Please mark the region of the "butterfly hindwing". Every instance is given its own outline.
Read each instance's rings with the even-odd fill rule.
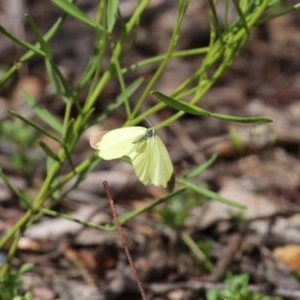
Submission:
[[[145,184],[153,184],[159,186],[166,187],[168,182],[172,176],[173,170],[173,166],[168,152],[165,146],[157,134],[146,138],[142,141],[140,141],[141,145],[138,145],[133,153],[130,157],[134,168],[139,180]]]

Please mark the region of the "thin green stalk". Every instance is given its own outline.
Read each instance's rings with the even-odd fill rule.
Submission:
[[[95,51],[97,52],[98,60],[96,64],[96,68],[94,72],[93,80],[92,80],[88,95],[87,94],[87,99],[89,99],[91,95],[90,95],[92,91],[94,91],[98,81],[99,81],[100,76],[103,65],[105,55],[107,47],[108,39],[108,35],[106,31],[102,33],[98,31],[96,31],[96,40],[94,52]],[[99,25],[103,16],[102,14],[106,9],[106,1],[100,1],[99,4],[97,11],[96,19],[96,23]]]
[[[218,38],[221,42],[223,45],[223,37],[221,27],[216,9],[215,7],[214,0],[208,0],[209,5],[210,9],[210,14],[211,28],[211,32],[216,32],[216,34]]]
[[[136,63],[135,63],[128,67],[122,69],[122,73],[127,73],[133,71],[134,71],[145,66],[155,64],[153,63],[159,62],[165,59],[165,54],[161,54],[163,55],[158,55],[154,57],[148,58]],[[207,47],[200,47],[202,48],[191,49],[176,51],[172,52],[171,57],[172,58],[179,58],[183,57],[194,56],[207,53],[209,48]]]
[[[272,20],[279,17],[292,12],[300,9],[300,3],[296,3],[296,4],[290,7],[285,10],[279,12],[275,14],[264,18],[258,22],[256,23],[259,24],[259,25],[267,23]]]
[[[11,245],[10,246],[7,256],[6,262],[1,266],[0,272],[3,277],[4,274],[4,276],[9,272],[10,268],[10,264],[11,260],[15,255],[18,249],[18,244],[23,234],[24,230],[20,230],[15,237]]]
[[[208,271],[212,271],[213,269],[213,264],[208,260],[206,255],[205,254],[198,246],[189,234],[185,232],[182,232],[181,234],[181,238],[188,247],[190,250],[198,260],[199,262],[203,263],[206,268]]]
[[[178,15],[173,33],[171,39],[168,49],[163,60],[153,76],[151,78],[147,86],[145,87],[143,92],[138,101],[132,114],[131,119],[134,118],[140,109],[141,106],[149,95],[150,92],[153,87],[153,85],[157,82],[163,71],[166,67],[178,42],[179,38],[180,30],[185,13],[188,6],[189,1],[183,0],[181,0],[179,6],[179,10]],[[130,124],[130,120],[126,122],[125,126],[129,124]]]
[[[121,90],[123,98],[124,98],[125,109],[127,117],[129,118],[131,114],[131,111],[130,104],[128,96],[125,82],[122,71],[121,72],[121,67],[120,63],[118,59],[117,59],[113,61],[113,62],[117,76]]]
[[[92,107],[96,101],[98,97],[112,76],[110,68],[104,72],[104,73],[100,81],[87,99],[84,106],[83,105],[82,114],[80,115],[83,115],[89,112]],[[140,16],[147,6],[150,0],[142,0],[137,8],[131,18],[126,25],[126,32],[127,36],[130,33]],[[122,51],[123,41],[124,40],[119,40],[115,47],[114,52],[113,50],[111,61],[117,60]],[[78,129],[79,125],[81,122],[81,116],[80,117],[79,115],[78,122],[76,122],[76,128]]]
[[[87,227],[96,229],[100,230],[104,230],[103,231],[107,229],[107,227],[106,225],[102,225],[96,224],[90,221],[86,221],[75,218],[74,217],[67,214],[61,213],[59,213],[50,209],[44,208],[40,208],[40,212],[41,211],[43,215],[47,215],[53,217],[57,217],[72,221]]]

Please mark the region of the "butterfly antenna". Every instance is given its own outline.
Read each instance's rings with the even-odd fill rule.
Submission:
[[[148,125],[150,129],[151,128],[153,127],[153,126],[150,121],[146,118],[144,118],[144,119]]]

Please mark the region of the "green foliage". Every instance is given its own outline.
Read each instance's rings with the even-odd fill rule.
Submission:
[[[32,270],[33,266],[32,264],[25,264],[19,268],[17,271],[12,271],[8,272],[5,276],[0,274],[0,300],[29,300],[33,299],[29,293],[23,293],[21,288],[22,286],[22,275],[27,272],[31,270]]]
[[[222,300],[220,299],[227,300],[245,300],[243,299],[252,300],[274,300],[276,299],[270,296],[265,296],[260,293],[255,291],[249,290],[248,286],[249,282],[249,274],[233,275],[229,274],[225,280],[226,288],[221,290],[214,289],[210,290],[206,293],[206,298],[209,300]]]

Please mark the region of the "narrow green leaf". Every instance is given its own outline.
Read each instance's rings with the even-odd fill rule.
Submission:
[[[39,105],[32,95],[31,95],[25,90],[23,90],[24,95],[27,102],[32,108],[38,117],[42,120],[52,128],[58,132],[61,133],[63,128],[62,129],[62,124],[56,119],[54,115],[52,115],[49,111],[44,108],[40,107]]]
[[[229,130],[229,134],[233,144],[235,148],[240,154],[244,152],[244,145],[236,129],[234,128],[230,128]]]
[[[48,215],[54,217],[64,218],[64,219],[72,221],[82,225],[85,227],[90,228],[94,228],[100,230],[106,230],[106,226],[99,225],[94,223],[90,221],[86,221],[79,219],[76,218],[70,215],[62,213],[60,213],[56,211],[45,208],[41,208],[41,206],[39,209],[43,214]]]
[[[14,111],[10,110],[8,112],[12,115],[18,118],[24,122],[25,123],[36,129],[36,130],[42,134],[43,134],[56,141],[61,144],[62,142],[59,138],[53,135],[47,131],[39,125],[32,121],[33,120],[28,119],[25,117],[21,115]]]
[[[186,179],[190,179],[195,177],[201,174],[207,169],[212,166],[212,165],[216,160],[218,156],[217,154],[213,154],[210,159],[206,161],[200,165],[185,173],[183,176]]]
[[[37,40],[40,45],[41,49],[45,52],[48,59],[50,59],[52,56],[52,52],[51,48],[44,38],[40,31],[38,27],[35,23],[31,16],[27,15],[25,15],[25,17]]]
[[[58,156],[52,151],[44,141],[40,140],[37,141],[37,142],[39,146],[43,149],[46,154],[54,160],[60,162],[60,160]]]
[[[262,116],[250,117],[240,117],[222,114],[210,112],[203,109],[193,104],[191,104],[184,102],[176,100],[157,91],[152,91],[151,94],[154,94],[159,100],[163,102],[169,106],[181,111],[194,115],[210,117],[228,121],[242,123],[265,123],[274,122],[270,119]]]
[[[198,115],[210,117],[211,115],[211,113],[195,105],[190,104],[180,101],[176,100],[157,91],[152,91],[151,94],[154,94],[159,100],[163,102],[169,106],[181,111],[191,114],[196,115]]]
[[[216,118],[222,120],[240,123],[268,123],[273,122],[273,120],[269,118],[263,116],[247,117],[241,117],[228,115],[215,113],[211,113],[211,117]]]
[[[0,169],[0,177],[3,181],[8,189],[9,189],[11,193],[15,195],[21,200],[25,203],[30,203],[29,199],[27,198],[26,194],[22,193],[10,180],[3,172],[1,166]]]
[[[57,162],[57,160],[52,158],[51,156],[48,156],[46,162],[46,169],[48,174]],[[57,190],[52,190],[51,193],[48,194],[49,196]],[[57,182],[57,178],[55,178],[54,180],[55,184]]]
[[[180,180],[180,183],[184,184],[195,192],[210,199],[215,200],[219,202],[223,203],[230,206],[242,209],[246,209],[246,206],[237,202],[231,200],[223,197],[216,193],[201,186],[196,185],[188,181],[182,180]]]
[[[126,88],[126,92],[128,96],[131,96],[141,85],[144,81],[144,78],[140,77],[141,78],[138,78],[129,85]],[[117,102],[121,100],[122,98],[123,100],[123,96],[121,95],[120,94],[117,98]]]
[[[33,52],[34,53],[43,56],[41,57],[46,57],[46,53],[40,49],[41,48],[37,45],[33,45],[21,39],[20,39],[7,30],[7,29],[0,25],[0,32],[1,32],[10,39],[14,41],[14,42],[28,50]]]
[[[248,36],[250,35],[250,34],[247,22],[244,14],[240,6],[239,1],[235,0],[233,0],[233,3],[237,11],[243,27],[244,27],[245,30]]]
[[[26,263],[22,265],[21,265],[17,272],[19,275],[20,273],[20,275],[33,270],[35,266],[33,263]]]
[[[64,141],[66,141],[70,143],[74,140],[76,140],[78,139],[74,136],[80,134],[76,132],[75,133],[74,126],[75,121],[74,119],[70,119],[66,127],[65,133],[64,136]]]
[[[55,88],[56,93],[59,95],[67,97],[71,94],[70,91],[68,84],[65,79],[62,75],[60,71],[52,60],[46,59],[45,62],[47,72],[49,76],[51,82]]]
[[[115,24],[118,12],[119,4],[119,0],[109,0],[107,4],[107,26],[108,32],[112,32],[113,29]]]
[[[211,23],[213,27],[212,26],[212,31],[216,30],[215,31],[217,36],[220,40],[222,44],[224,44],[223,39],[222,31],[218,16],[216,9],[215,4],[213,0],[209,0],[208,3],[209,3],[210,11],[210,15]]]
[[[124,99],[124,105],[126,113],[128,118],[130,118],[131,112],[131,110],[129,102],[129,97],[128,97],[126,85],[125,80],[123,74],[121,70],[121,66],[118,58],[112,60],[114,69],[118,79],[120,88],[121,89],[121,93]]]
[[[94,74],[97,69],[99,63],[99,57],[95,52],[89,59],[89,61],[85,68],[81,73],[82,73],[77,85],[76,90],[77,95],[86,85]]]
[[[65,129],[63,138],[64,142],[63,146],[67,157],[67,159],[74,172],[75,172],[75,166],[72,160],[71,155],[69,150],[69,146],[73,145],[75,141],[79,140],[78,139],[78,135],[80,135],[80,132],[76,132],[75,129],[75,121],[74,119],[70,119]]]
[[[90,27],[94,29],[95,29],[99,28],[98,24],[97,24],[91,19],[81,10],[75,5],[72,3],[66,0],[52,0],[53,3],[59,7],[64,11],[78,20]]]

